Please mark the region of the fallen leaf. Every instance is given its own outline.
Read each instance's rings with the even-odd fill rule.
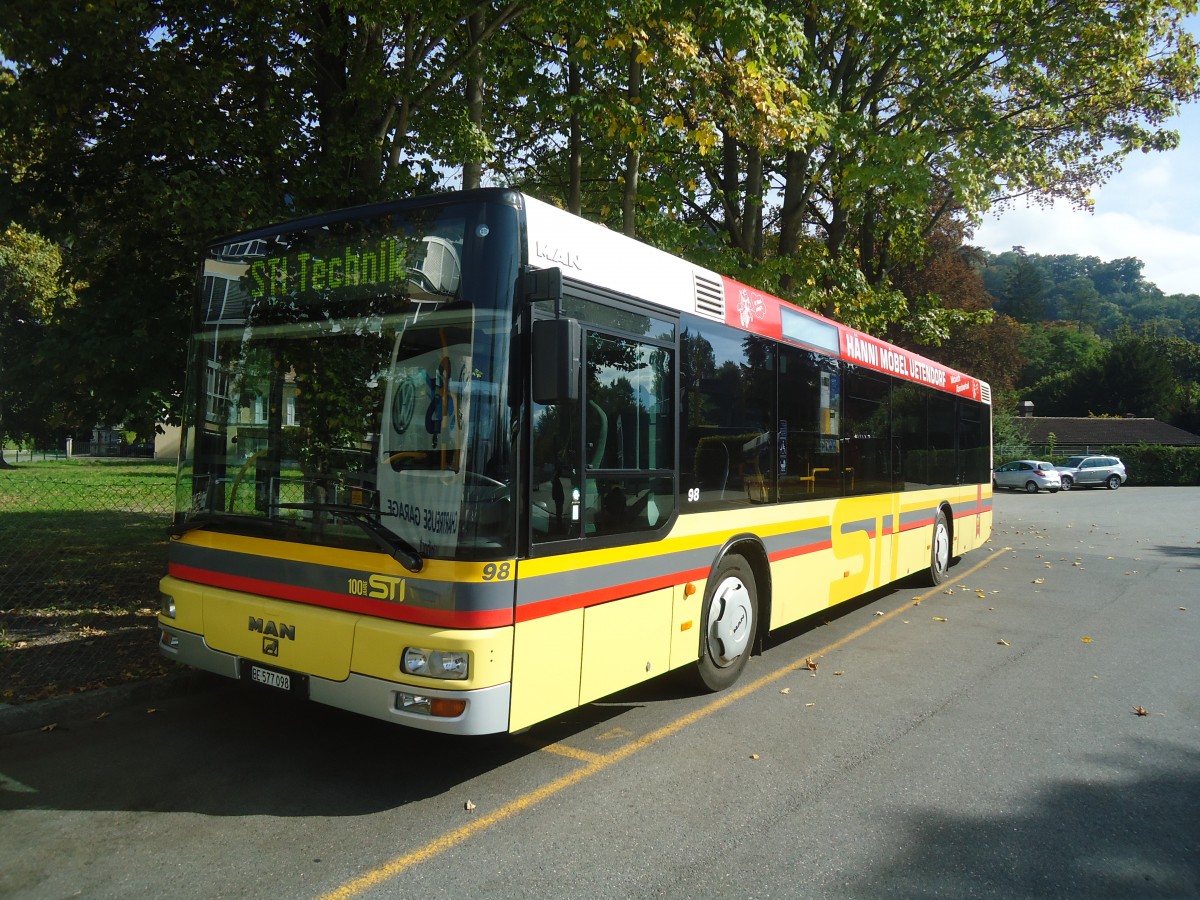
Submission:
[[[836,676],[844,676],[845,672],[843,671],[835,671],[834,674]]]
[[[1043,584],[1045,583],[1045,579],[1040,577],[1035,579],[1031,582],[1034,584]]]
[[[948,595],[953,595],[954,592],[953,589],[947,589],[942,592],[942,593]]]
[[[52,723],[42,727],[40,730],[43,732],[51,732],[57,729],[57,723]]]
[[[921,598],[914,598],[913,605],[915,606],[919,606],[921,602]]]
[[[815,702],[810,702],[805,704],[806,708],[816,707],[815,706]]]
[[[818,667],[818,663],[811,657],[807,657],[804,664],[805,668],[815,674]]]
[[[780,690],[781,695],[782,694],[790,694],[791,692],[791,688],[789,687],[785,687]]]
[[[1092,643],[1093,639],[1089,636],[1085,636],[1081,638],[1081,641],[1085,643]]]
[[[97,719],[98,720],[103,719],[109,716],[111,714],[108,712],[102,712],[96,717]]]
[[[1134,709],[1135,714],[1140,717],[1149,715],[1148,710],[1141,706],[1135,706]]]
[[[469,812],[476,810],[476,804],[468,799],[464,805],[464,809]]]
[[[1011,646],[1010,642],[1004,639],[1000,639],[996,644],[1006,646]]]
[[[872,616],[879,617],[883,616],[886,614],[884,612],[880,611],[875,611]]]
[[[146,714],[154,714],[158,712],[157,708],[150,708],[146,709]]]
[[[948,620],[947,618],[938,616],[936,616],[932,618],[934,621],[943,622],[947,622]]]
[[[757,760],[760,759],[760,755],[756,753],[752,754],[751,754],[749,758],[753,760]]]

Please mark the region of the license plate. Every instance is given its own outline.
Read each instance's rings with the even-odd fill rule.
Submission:
[[[292,680],[291,675],[250,665],[249,677],[251,681],[284,691],[292,691]]]

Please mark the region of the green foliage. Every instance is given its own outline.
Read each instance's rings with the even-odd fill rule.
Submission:
[[[1034,325],[1047,321],[1069,322],[1077,328],[1093,330],[1102,337],[1112,337],[1123,325],[1137,330],[1150,329],[1163,337],[1181,337],[1193,342],[1200,341],[1200,295],[1165,295],[1156,285],[1144,279],[1142,261],[1132,257],[1103,261],[1096,257],[1027,254],[1019,247],[1007,253],[984,255],[984,266],[981,272],[985,287],[998,300],[997,307],[1026,324]],[[1041,305],[1020,302],[1033,290],[1013,291],[1014,284],[1038,286]]]
[[[16,220],[62,248],[67,281],[86,282],[75,305],[37,339],[65,426],[108,421],[143,433],[178,404],[189,303],[199,247],[220,234],[297,214],[448,187],[458,176],[520,187],[877,334],[894,327],[930,344],[983,323],[950,283],[898,286],[898,275],[931,259],[931,236],[949,220],[970,221],[1006,195],[1061,197],[1079,201],[1131,151],[1173,147],[1168,117],[1197,93],[1195,43],[1182,20],[1191,0],[1071,3],[862,0],[802,5],[750,0],[631,0],[599,6],[523,0],[275,3],[270,0],[221,0],[200,6],[127,0],[81,6],[67,0],[9,0],[0,27],[0,51],[12,74],[0,84],[0,186]],[[1045,293],[1045,302],[1104,328],[1116,297],[1135,298],[1141,321],[1171,324],[1174,311],[1140,289],[1140,269],[1116,265],[1058,294]]]
[[[1020,348],[1026,362],[1021,375],[1021,384],[1026,385],[1038,385],[1046,380],[1064,376],[1073,371],[1084,368],[1096,362],[1103,353],[1103,343],[1095,333],[1065,324],[1037,324],[1025,326]]]
[[[1045,415],[1130,415],[1171,421],[1179,406],[1179,381],[1171,361],[1158,339],[1126,332],[1117,340],[1108,345],[1100,356],[1069,371],[1050,376],[1039,382],[1035,390],[1038,414]]]
[[[998,404],[993,407],[993,445],[997,452],[994,465],[998,466],[1013,459],[1027,458],[1030,454],[1030,438],[1028,427],[1009,404]]]
[[[1116,455],[1125,463],[1132,485],[1200,486],[1200,447],[1174,447],[1141,444],[1110,447],[1105,451]]]
[[[47,389],[43,346],[46,334],[58,325],[75,304],[75,286],[63,284],[62,256],[58,246],[12,222],[0,235],[0,449],[8,439],[25,440],[43,437],[48,424],[56,414],[57,397]]]

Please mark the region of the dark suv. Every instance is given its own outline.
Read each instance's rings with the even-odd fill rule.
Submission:
[[[1126,467],[1118,457],[1104,455],[1086,456],[1070,457],[1065,464],[1056,467],[1061,475],[1061,489],[1066,492],[1075,486],[1096,486],[1103,485],[1111,490],[1117,490],[1127,479]]]

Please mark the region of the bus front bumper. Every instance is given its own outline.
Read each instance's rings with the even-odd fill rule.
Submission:
[[[351,672],[346,680],[338,681],[307,675],[307,699],[327,705],[390,722],[424,730],[457,735],[482,735],[508,731],[511,691],[510,683],[463,691],[448,691],[400,684]],[[202,636],[167,626],[160,621],[160,653],[168,659],[237,680],[243,679],[243,659],[235,655],[211,649]],[[441,717],[417,711],[429,708],[434,700],[465,701],[465,707],[459,716]]]

